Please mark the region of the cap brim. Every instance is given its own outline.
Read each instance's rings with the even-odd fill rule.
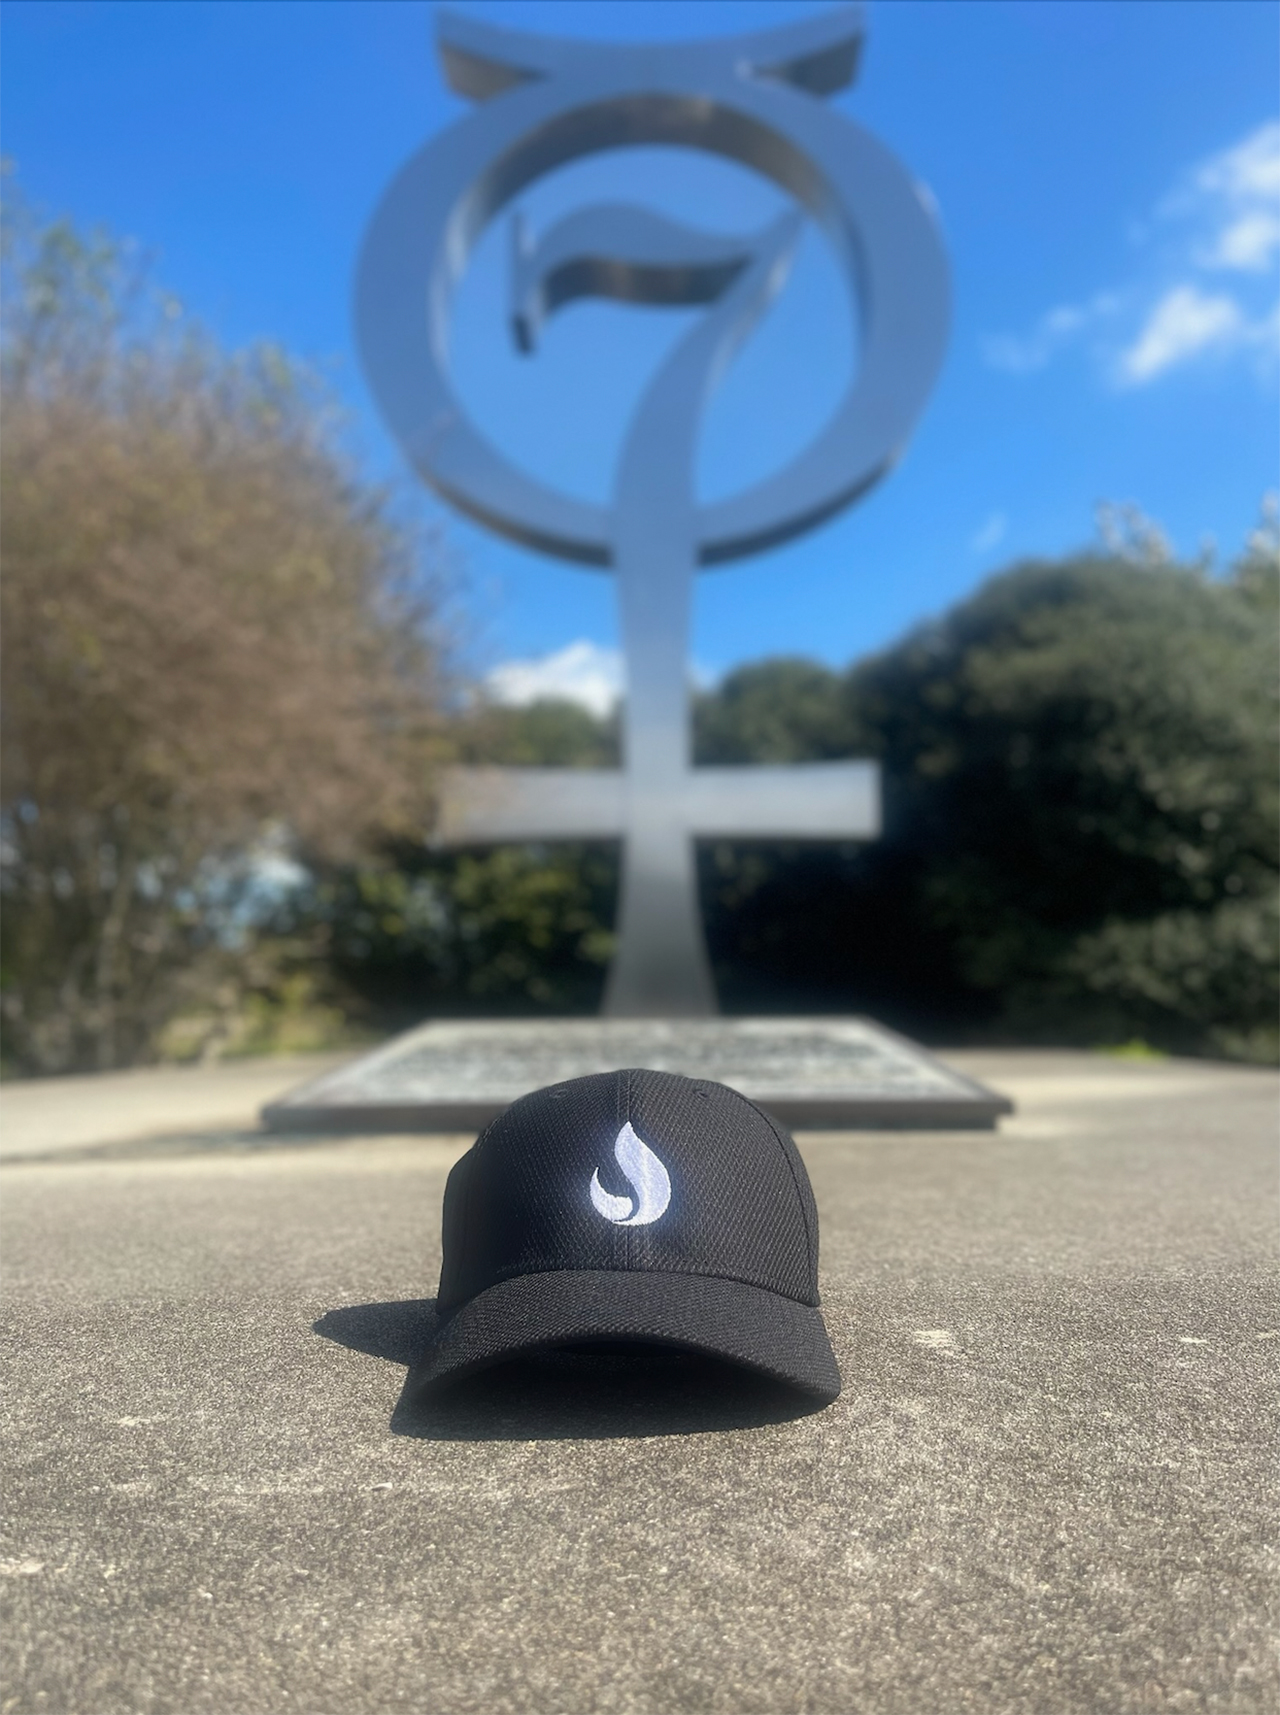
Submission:
[[[517,1276],[482,1292],[439,1325],[407,1382],[411,1395],[522,1355],[584,1341],[619,1340],[670,1346],[705,1353],[742,1366],[828,1402],[840,1394],[841,1378],[819,1309],[737,1281],[689,1274],[628,1271],[556,1271]]]

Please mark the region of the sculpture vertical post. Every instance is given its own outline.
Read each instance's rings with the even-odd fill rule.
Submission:
[[[692,760],[687,681],[694,567],[693,511],[689,493],[692,444],[683,424],[664,442],[663,427],[674,428],[663,408],[663,375],[640,409],[624,449],[617,485],[614,556],[626,674],[623,732],[627,835],[623,845],[617,947],[605,990],[605,1012],[620,1015],[695,1015],[715,1012],[715,1000],[698,905],[694,846],[685,822],[682,786]]]
[[[716,1007],[697,893],[696,856],[686,795],[695,790],[688,686],[689,640],[697,544],[694,480],[698,433],[707,401],[732,344],[740,340],[780,285],[798,232],[798,221],[788,215],[761,239],[709,314],[684,337],[651,384],[636,412],[621,455],[614,505],[614,563],[618,586],[627,686],[623,732],[628,806],[617,949],[606,989],[605,1012],[626,1016],[711,1014]]]

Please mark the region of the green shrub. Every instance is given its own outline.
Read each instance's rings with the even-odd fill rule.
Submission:
[[[843,1005],[872,1009],[906,1027],[936,1033],[1115,1042],[1139,1032],[1168,1047],[1260,1055],[1275,1041],[1277,938],[1275,899],[1277,838],[1275,552],[1261,539],[1230,578],[1214,580],[1199,569],[1097,556],[1021,566],[996,578],[950,614],[844,676],[838,728],[851,753],[879,757],[884,771],[885,836],[858,851],[719,845],[701,865],[721,991],[732,1004]],[[813,668],[799,697],[794,662],[757,664],[730,677],[702,725],[724,755],[726,709],[771,705],[768,760],[788,749],[793,757],[832,753],[809,740],[811,709],[837,685],[819,686]],[[754,719],[739,750],[765,761]]]

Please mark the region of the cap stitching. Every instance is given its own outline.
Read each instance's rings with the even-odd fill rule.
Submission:
[[[727,1085],[723,1087],[757,1113],[768,1125],[778,1143],[788,1168],[798,1201],[807,1239],[810,1259],[816,1274],[817,1260],[814,1236],[810,1226],[808,1206],[802,1192],[794,1163],[781,1131],[771,1115],[742,1093]]]
[[[558,1263],[542,1267],[530,1267],[524,1264],[513,1265],[510,1271],[501,1270],[483,1287],[472,1295],[472,1300],[504,1281],[545,1274],[614,1273],[637,1275],[644,1277],[671,1275],[726,1281],[743,1285],[806,1308],[821,1308],[805,1298],[798,1298],[772,1285],[767,1285],[738,1273],[729,1273],[691,1266],[680,1268],[669,1267],[663,1268],[604,1266],[588,1267],[568,1267]]]

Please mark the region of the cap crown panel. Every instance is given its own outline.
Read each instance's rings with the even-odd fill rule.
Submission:
[[[503,1278],[552,1270],[636,1270],[711,1275],[747,1282],[804,1303],[817,1304],[816,1223],[807,1179],[795,1148],[744,1098],[722,1086],[651,1071],[639,1070],[588,1076],[523,1097],[496,1119],[450,1175],[445,1200],[440,1309],[444,1313]],[[593,1174],[610,1198],[627,1199],[634,1189],[614,1157],[619,1130],[627,1123],[658,1158],[670,1179],[670,1200],[659,1217],[641,1226],[603,1217],[590,1196]]]

